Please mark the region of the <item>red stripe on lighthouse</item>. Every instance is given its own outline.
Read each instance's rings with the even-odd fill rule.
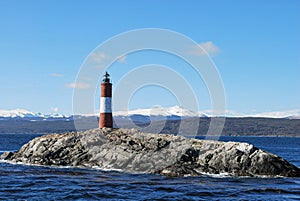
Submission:
[[[112,83],[110,83],[109,75],[106,71],[106,73],[104,76],[103,82],[101,84],[101,90],[100,109],[99,128],[103,128],[105,127],[109,128],[113,128],[112,108],[111,102],[112,98]]]

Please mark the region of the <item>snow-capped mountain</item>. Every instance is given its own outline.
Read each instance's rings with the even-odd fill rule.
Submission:
[[[192,117],[208,117],[216,115],[211,115],[211,111],[207,110],[200,112],[192,111],[188,109],[177,106],[171,107],[155,107],[147,109],[141,109],[126,111],[114,111],[113,114],[114,118],[119,119],[125,119],[129,118],[134,121],[145,122],[153,121],[158,120],[174,120]],[[75,117],[86,118],[94,118],[99,116],[98,112],[94,114],[83,114],[79,115],[69,116],[62,114],[55,113],[49,114],[37,113],[33,112],[23,109],[17,109],[13,110],[0,110],[0,120],[7,119],[15,119],[19,118],[22,119],[45,120],[71,120]],[[296,119],[300,119],[300,110],[290,110],[292,111],[280,112],[276,112],[262,113],[250,115],[243,115],[234,113],[230,113],[226,112],[226,117],[254,117],[277,118]]]
[[[278,118],[295,119],[299,119],[300,117],[300,109],[295,109],[291,110],[283,111],[279,111],[265,112],[251,115],[251,117],[256,117],[273,118]]]
[[[174,106],[172,107],[165,108],[161,107],[155,107],[147,109],[141,109],[126,111],[122,111],[114,112],[114,116],[129,116],[134,115],[153,116],[169,116],[188,117],[206,117],[206,115],[202,113],[196,112],[183,108],[179,106]]]
[[[300,115],[294,115],[286,117],[288,119],[300,119]]]
[[[28,119],[26,118],[33,119],[43,119],[41,120],[50,119],[68,118],[70,117],[62,114],[53,113],[51,114],[36,113],[23,109],[16,109],[14,110],[0,110],[0,117],[1,119],[6,118],[17,118]]]
[[[114,116],[114,120],[119,123],[123,121],[132,121],[138,123],[148,123],[153,121],[170,120],[179,120],[188,118],[193,117],[207,117],[206,115],[201,113],[192,111],[178,106],[175,106],[166,108],[160,107],[155,107],[147,109],[141,109],[126,111],[118,111],[113,113]]]
[[[142,123],[160,120],[179,120],[184,118],[193,117],[206,117],[206,115],[198,112],[194,112],[184,108],[177,106],[172,107],[166,108],[160,107],[156,107],[148,109],[142,109],[127,111],[123,111],[113,112],[115,120],[121,119],[126,121],[127,120],[139,122],[144,122]],[[55,113],[51,114],[36,113],[23,109],[16,109],[14,110],[0,110],[0,120],[11,119],[22,119],[35,121],[56,120],[66,120],[68,121],[74,118],[78,118],[82,119],[87,118],[93,118],[98,117],[99,113],[93,114],[86,114],[70,116]]]
[[[18,117],[22,118],[27,117],[35,117],[36,115],[35,113],[22,109],[17,109],[13,110],[0,110],[0,117],[7,117],[14,118]]]

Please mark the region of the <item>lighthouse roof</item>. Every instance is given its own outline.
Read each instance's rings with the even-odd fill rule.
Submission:
[[[110,83],[110,77],[109,79],[110,75],[107,71],[106,71],[104,75],[103,82],[106,83]]]

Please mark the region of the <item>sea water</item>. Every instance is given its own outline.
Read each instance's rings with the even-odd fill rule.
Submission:
[[[148,174],[135,174],[113,171],[106,171],[94,169],[66,168],[60,168],[37,166],[32,166],[0,162],[0,200],[210,200],[214,199],[221,200],[300,200],[300,178],[290,178],[278,177],[272,178],[230,177],[223,174],[217,175],[206,174],[201,176],[193,177],[183,177],[175,178],[158,175]],[[230,141],[249,142],[260,148],[279,155],[300,168],[300,138],[268,137],[221,137],[220,141]],[[23,144],[40,135],[18,134],[0,134],[0,152],[18,150]]]

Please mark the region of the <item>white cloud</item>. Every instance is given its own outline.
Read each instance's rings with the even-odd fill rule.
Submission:
[[[103,63],[104,61],[108,59],[108,56],[102,52],[97,53],[93,52],[95,53],[92,53],[90,57],[91,57],[92,60],[99,63]]]
[[[127,58],[126,55],[122,55],[118,57],[117,60],[118,62],[122,63],[126,63],[127,62],[126,59]]]
[[[69,83],[65,85],[65,87],[79,89],[86,89],[90,87],[90,85],[86,83],[82,82],[78,82],[74,83]]]
[[[208,54],[214,54],[212,55],[219,53],[220,51],[219,47],[218,47],[211,41],[206,41],[208,42],[201,43],[194,47],[192,51],[189,53],[196,55],[200,55],[200,56]]]
[[[65,75],[57,73],[51,73],[53,74],[49,74],[49,76],[54,77],[63,77]]]
[[[58,107],[52,107],[51,110],[53,113],[57,113],[58,111]]]
[[[98,53],[95,52],[91,54],[90,57],[92,61],[97,63],[96,68],[103,68],[106,61],[107,62],[109,58],[109,56],[108,55],[102,52],[98,52]],[[116,61],[120,63],[126,63],[126,60],[127,56],[125,55],[121,55],[116,58],[117,59]]]

